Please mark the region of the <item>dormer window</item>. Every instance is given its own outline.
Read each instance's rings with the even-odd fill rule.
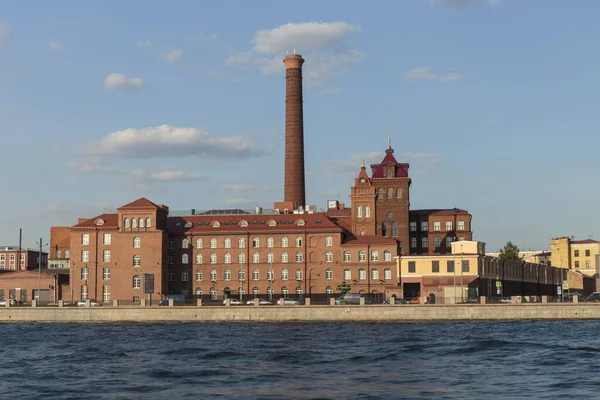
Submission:
[[[221,225],[218,221],[214,221],[211,226],[214,228],[217,228],[221,226]]]
[[[299,226],[303,226],[305,225],[305,221],[301,219],[300,219],[296,221],[296,225]]]
[[[241,222],[240,220],[239,226],[242,227],[248,227],[249,224],[248,223],[246,220],[242,220]]]
[[[393,168],[392,167],[388,167],[386,170],[385,175],[386,173],[386,177],[390,178],[394,176]]]
[[[100,219],[99,219],[97,220],[96,220],[95,224],[99,226],[104,225],[104,220]]]
[[[271,220],[268,222],[268,226],[271,227],[276,226],[277,224],[275,220]]]

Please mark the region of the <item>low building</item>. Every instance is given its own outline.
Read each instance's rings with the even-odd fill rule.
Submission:
[[[39,289],[39,301],[42,303],[54,302],[60,299],[67,299],[69,295],[68,273],[65,271],[41,271],[41,272],[30,270],[20,270],[16,271],[5,272],[0,274],[0,299],[14,299],[23,303],[29,303],[33,299],[37,299]]]
[[[39,250],[25,248],[21,248],[18,246],[0,246],[0,270],[23,270],[36,269],[40,266],[44,269],[47,267],[48,257],[48,253],[44,252],[41,252],[41,263],[40,265],[39,259],[40,254]],[[19,265],[17,265],[17,260],[20,260]]]
[[[578,271],[589,276],[594,276],[596,272],[595,263],[595,259],[596,255],[600,254],[600,241],[590,239],[576,240],[572,237],[561,237],[559,238],[553,238],[551,242],[551,264],[563,268]]]

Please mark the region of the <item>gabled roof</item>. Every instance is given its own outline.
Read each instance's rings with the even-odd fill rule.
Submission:
[[[583,240],[575,240],[571,241],[571,244],[595,244],[600,243],[600,241],[595,240],[591,239],[585,239]]]
[[[316,213],[312,214],[290,214],[268,215],[257,214],[227,215],[201,215],[174,217],[169,217],[167,221],[168,230],[170,234],[189,234],[193,233],[202,234],[219,234],[223,233],[240,234],[259,231],[270,232],[295,231],[299,233],[307,231],[312,232],[316,231],[341,232],[341,228],[335,224],[323,213]]]
[[[351,218],[345,217],[338,217],[340,218],[335,217],[331,217],[330,220],[341,228],[349,232],[353,231],[352,230],[352,222]]]
[[[118,228],[118,214],[101,214],[101,215],[85,220],[72,227],[77,228],[82,228],[86,227],[90,228],[94,227],[105,228]]]
[[[399,163],[395,158],[393,154],[394,150],[389,145],[387,150],[386,148],[386,154],[384,158],[380,164],[371,164],[372,174],[372,178],[386,178],[384,171],[384,166],[388,164],[392,164],[395,168],[395,172],[394,177],[399,178],[399,177],[408,178],[409,163]]]
[[[349,208],[344,208],[342,209],[330,209],[325,212],[326,215],[331,218],[344,217],[350,217],[351,215],[351,211],[353,211]]]
[[[164,208],[164,206],[160,206],[152,202],[143,196],[142,198],[138,199],[119,208],[119,210],[124,209],[149,208]]]

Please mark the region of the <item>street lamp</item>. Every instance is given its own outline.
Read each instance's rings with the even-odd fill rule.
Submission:
[[[37,295],[36,297],[38,304],[40,300],[40,291],[41,271],[42,251],[43,246],[48,246],[48,243],[44,244],[42,238],[40,238],[39,242],[35,243],[39,246],[38,267],[38,282]],[[20,259],[19,262],[20,264]]]
[[[461,301],[465,300],[464,299],[464,295],[463,278],[463,246],[461,243],[460,267],[461,268],[460,275],[461,294]]]
[[[242,302],[242,298],[243,284],[244,281],[243,276],[243,262],[240,262],[240,270],[238,278],[239,278],[239,298],[240,302]]]
[[[268,297],[269,301],[272,301],[272,297],[273,293],[272,283],[274,275],[274,272],[272,268],[273,262],[273,258],[272,256],[269,260],[269,268],[267,274],[267,278],[269,286],[268,287]]]

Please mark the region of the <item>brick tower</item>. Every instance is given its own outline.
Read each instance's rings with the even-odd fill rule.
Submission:
[[[286,105],[285,128],[285,171],[284,194],[284,201],[294,203],[294,208],[305,206],[305,179],[304,156],[303,125],[303,106],[302,83],[302,66],[304,59],[298,54],[287,55],[283,61],[286,69]]]

